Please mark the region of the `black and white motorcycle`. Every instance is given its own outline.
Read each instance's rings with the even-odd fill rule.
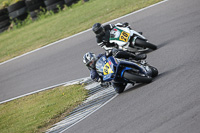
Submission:
[[[130,27],[120,27],[116,26],[111,30],[110,35],[109,42],[117,44],[119,50],[120,49],[125,51],[134,52],[144,52],[150,49],[152,50],[156,50],[157,48],[157,46],[153,44],[148,42],[146,38],[140,33],[134,30],[129,28]]]

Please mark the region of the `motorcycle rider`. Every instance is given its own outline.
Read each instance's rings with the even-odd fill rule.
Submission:
[[[96,35],[96,40],[98,45],[107,51],[114,49],[112,48],[116,48],[119,46],[114,43],[110,43],[109,40],[110,36],[110,32],[115,26],[122,27],[129,27],[127,28],[131,29],[129,24],[126,22],[124,23],[118,23],[114,25],[115,24],[108,24],[104,26],[103,26],[99,23],[95,23],[92,28],[93,31]],[[144,54],[138,54],[138,59],[140,55],[140,60],[141,60],[146,58],[146,55]]]
[[[96,54],[89,52],[87,52],[83,57],[83,63],[87,66],[90,71],[90,75],[91,79],[97,82],[101,82],[101,86],[103,87],[107,87],[111,84],[107,82],[103,82],[102,77],[97,73],[95,65],[96,65],[96,62],[101,56],[106,55],[106,57],[113,56],[117,58],[132,59],[136,60],[140,60],[140,58],[138,58],[138,57],[134,55],[121,50],[113,49],[112,51],[108,53],[107,51],[105,54],[100,54],[97,56],[94,55]],[[112,82],[112,84],[117,93],[122,93],[125,88],[127,84],[125,83],[118,83]]]

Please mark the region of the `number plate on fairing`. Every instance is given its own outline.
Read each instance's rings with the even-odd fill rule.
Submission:
[[[124,31],[122,31],[120,36],[119,39],[120,40],[124,42],[128,42],[128,41],[130,34]]]
[[[109,62],[107,62],[104,67],[103,70],[103,74],[106,75],[113,73],[114,73],[111,68],[109,64]]]

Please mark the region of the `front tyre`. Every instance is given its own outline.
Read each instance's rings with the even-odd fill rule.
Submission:
[[[130,81],[134,82],[135,80],[135,82],[144,83],[150,83],[152,81],[152,77],[141,76],[139,75],[133,74],[129,72],[125,71],[123,75],[124,78]]]
[[[158,75],[158,71],[157,68],[153,67],[154,66],[149,66],[152,72],[152,77],[156,77]]]
[[[137,38],[135,42],[135,45],[140,47],[149,48],[153,50],[156,50],[157,48],[157,46],[148,42],[145,40],[138,38]]]

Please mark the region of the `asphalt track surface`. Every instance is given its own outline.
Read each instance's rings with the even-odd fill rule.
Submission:
[[[168,0],[167,2],[145,10],[111,23],[128,21],[136,31],[142,31],[149,41],[156,44],[159,48],[155,51],[148,54],[147,62],[158,68],[160,74],[152,83],[145,85],[140,85],[127,88],[125,92],[119,95],[105,106],[74,126],[63,132],[70,133],[132,133],[200,133],[200,87],[199,82],[200,72],[199,68],[200,60],[200,0]],[[84,33],[61,42],[4,64],[0,65],[0,101],[8,99],[47,87],[53,85],[72,80],[89,76],[88,71],[82,63],[82,57],[86,52],[91,51],[97,53],[104,52],[95,44],[94,34],[90,31]]]

